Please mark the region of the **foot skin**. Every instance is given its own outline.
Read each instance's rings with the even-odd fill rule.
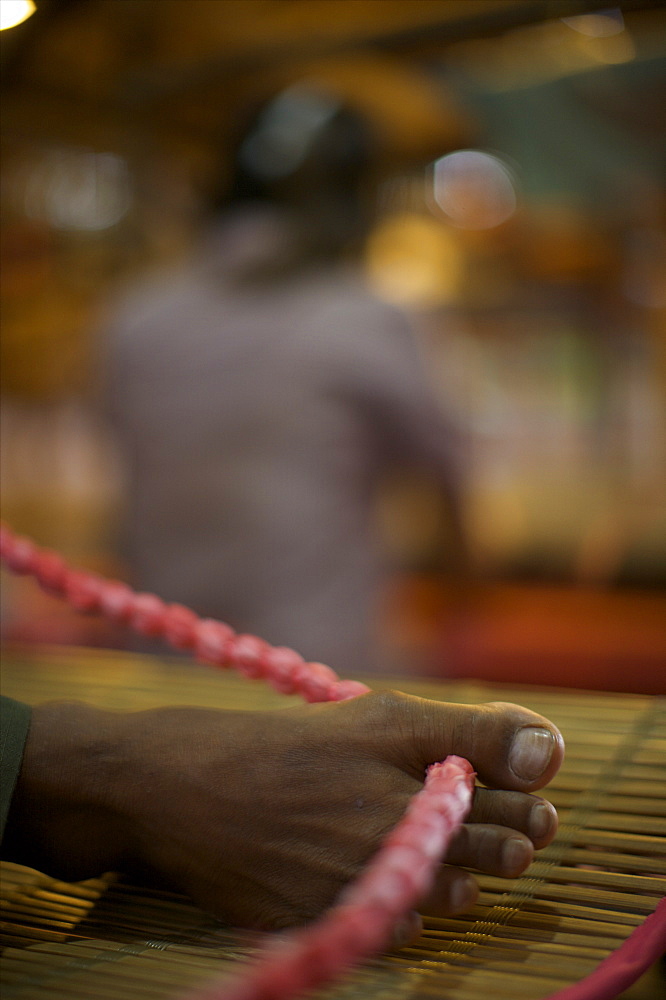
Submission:
[[[517,877],[529,864],[535,851],[552,841],[558,824],[554,808],[534,792],[546,785],[563,762],[563,740],[551,721],[513,704],[460,705],[435,702],[396,693],[371,693],[350,701],[265,712],[244,712],[176,707],[133,713],[106,712],[80,703],[51,703],[36,707],[3,845],[3,856],[64,878],[81,879],[108,870],[121,870],[175,886],[221,919],[238,926],[280,928],[310,920],[333,903],[344,884],[357,875],[404,812],[411,797],[422,787],[426,766],[453,753],[469,759],[480,781],[471,815],[454,840],[432,891],[418,909],[429,915],[447,916],[467,909],[476,901],[476,882],[468,868],[504,877]],[[410,936],[419,923],[414,916],[396,933]]]

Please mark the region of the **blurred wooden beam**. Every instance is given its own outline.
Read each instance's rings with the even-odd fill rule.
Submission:
[[[348,9],[360,6],[377,8],[377,22],[370,31],[364,21],[356,31],[347,19],[347,30],[334,32],[326,28],[315,36],[309,34],[302,38],[295,29],[293,37],[277,42],[257,43],[253,40],[195,60],[185,65],[169,64],[130,72],[118,83],[118,99],[129,104],[152,104],[212,84],[253,74],[258,70],[294,64],[365,49],[405,54],[430,54],[458,41],[494,35],[530,24],[608,9],[610,0],[430,0],[431,17],[424,17],[422,3],[420,17],[416,16],[416,5],[400,5],[405,9],[415,11],[407,26],[394,27],[382,13],[382,0],[355,0],[354,4],[342,0],[337,4],[328,4],[331,15],[336,5]],[[612,5],[626,12],[662,7],[664,0],[620,0]]]

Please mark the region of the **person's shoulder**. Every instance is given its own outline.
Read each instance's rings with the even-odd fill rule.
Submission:
[[[352,266],[341,265],[336,267],[313,274],[304,290],[304,300],[323,317],[334,317],[337,323],[354,324],[362,323],[369,329],[373,329],[403,333],[408,329],[409,324],[405,313],[395,305],[384,300],[378,296],[367,281],[361,268]]]
[[[196,279],[191,267],[181,264],[173,264],[166,266],[157,266],[132,277],[119,286],[109,295],[103,309],[105,326],[121,328],[128,325],[134,326],[161,315],[172,313],[176,304],[192,293],[192,289]]]
[[[365,282],[363,275],[350,268],[336,268],[311,275],[301,285],[297,313],[289,335],[290,348],[301,364],[307,361],[320,367],[327,372],[327,378],[338,372],[360,372],[376,367],[380,360],[402,356],[409,347],[412,335],[407,316],[393,305],[380,299]]]

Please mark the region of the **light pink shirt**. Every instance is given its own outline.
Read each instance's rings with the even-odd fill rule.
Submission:
[[[235,265],[275,239],[269,223],[259,218],[222,230],[186,268],[158,277],[125,299],[105,329],[105,342],[113,419],[130,468],[127,552],[136,585],[278,644],[284,644],[345,674],[375,668],[372,634],[381,563],[374,522],[375,496],[382,473],[395,462],[427,468],[450,492],[455,486],[459,447],[427,385],[416,346],[404,315],[372,297],[352,268],[311,271],[271,284],[244,286],[235,281]]]

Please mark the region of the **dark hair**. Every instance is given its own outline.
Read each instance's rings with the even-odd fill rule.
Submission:
[[[315,258],[334,257],[363,238],[369,225],[371,213],[366,188],[376,146],[370,124],[360,113],[328,94],[300,83],[286,89],[252,112],[233,143],[231,178],[214,193],[209,203],[212,212],[218,214],[251,202],[269,203],[283,208],[294,221],[306,254]]]

